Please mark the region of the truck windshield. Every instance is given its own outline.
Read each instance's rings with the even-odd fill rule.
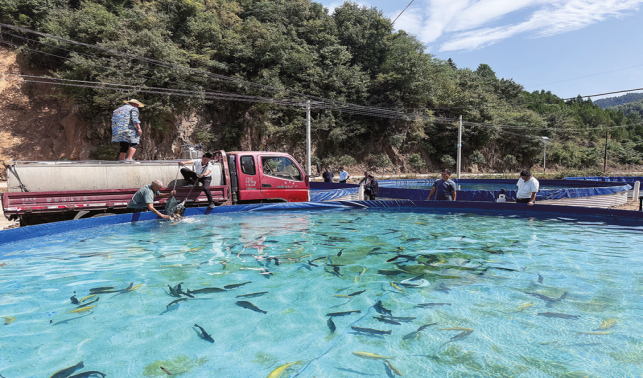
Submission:
[[[286,179],[296,181],[302,181],[302,175],[298,168],[294,164],[289,158],[283,157],[262,157],[263,174],[276,177],[283,179]]]

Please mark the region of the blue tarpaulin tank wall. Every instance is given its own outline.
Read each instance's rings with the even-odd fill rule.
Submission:
[[[311,190],[310,193],[310,200],[313,202],[328,201],[357,193],[359,189],[359,185],[338,183],[316,182],[311,182],[310,185]]]
[[[592,181],[610,183],[620,182],[624,182],[634,187],[634,183],[637,181],[643,182],[643,177],[637,176],[628,177],[626,176],[604,177],[596,176],[590,176],[588,177],[565,177],[564,180],[574,180],[586,182],[587,181]]]

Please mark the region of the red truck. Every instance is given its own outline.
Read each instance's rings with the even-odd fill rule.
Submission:
[[[171,161],[138,161],[134,163],[95,161],[71,162],[17,162],[7,165],[8,192],[2,194],[2,203],[5,216],[10,220],[19,219],[21,226],[48,222],[83,218],[127,212],[127,204],[137,190],[157,178],[168,185],[160,192],[170,192],[176,184],[176,200],[181,201],[186,200],[186,206],[207,205],[207,199],[200,187],[182,188],[177,162],[185,159]],[[288,202],[304,202],[309,200],[309,178],[295,159],[286,153],[255,151],[242,151],[226,152],[221,150],[213,153],[211,192],[216,205],[229,205],[253,203]],[[155,206],[163,208],[166,198],[155,201]]]

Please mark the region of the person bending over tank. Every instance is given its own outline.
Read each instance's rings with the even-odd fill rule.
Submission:
[[[525,170],[520,173],[521,177],[518,181],[517,184],[518,189],[516,193],[516,203],[527,203],[529,207],[534,205],[534,204],[537,193],[539,190],[539,183],[537,179],[533,177],[530,171]]]
[[[436,180],[427,199],[428,201],[435,193],[435,200],[455,201],[457,196],[456,185],[454,181],[450,179],[451,171],[448,169],[444,169],[441,173],[441,179]]]
[[[374,177],[372,174],[368,174],[367,178],[368,180],[365,186],[365,200],[375,200],[377,196],[379,193],[379,187],[378,182]]]
[[[203,186],[203,190],[205,193],[209,203],[208,208],[214,208],[215,206],[209,187],[212,179],[212,170],[213,166],[209,163],[214,156],[210,153],[205,153],[200,159],[189,160],[177,163],[181,166],[193,163],[195,171],[193,171],[187,168],[182,168],[180,172],[183,176],[186,182],[186,187],[190,187],[195,185],[199,182],[201,182]]]
[[[128,204],[127,207],[135,212],[153,211],[158,216],[164,219],[169,219],[171,216],[162,214],[154,208],[154,197],[162,198],[169,197],[175,194],[174,190],[169,193],[164,194],[160,194],[159,190],[164,186],[160,180],[154,180],[151,184],[143,187],[136,192]]]

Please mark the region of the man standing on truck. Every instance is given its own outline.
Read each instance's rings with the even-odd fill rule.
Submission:
[[[125,104],[114,111],[112,118],[112,142],[120,142],[120,150],[119,161],[133,162],[133,156],[140,142],[140,138],[142,131],[139,116],[139,107],[144,107],[144,104],[135,99],[129,99]]]
[[[158,216],[164,219],[169,219],[171,216],[162,214],[154,208],[154,198],[157,197],[162,198],[169,197],[175,194],[174,190],[169,193],[164,194],[160,194],[159,190],[164,186],[160,180],[155,180],[149,185],[147,185],[138,190],[127,205],[128,209],[132,209],[136,212],[152,211]]]
[[[208,208],[214,208],[215,206],[210,189],[209,189],[212,177],[212,166],[210,162],[213,157],[212,153],[205,153],[201,159],[196,159],[179,162],[179,166],[193,163],[195,171],[193,171],[187,168],[182,168],[180,172],[183,176],[186,183],[185,187],[190,187],[195,185],[200,181],[203,185],[203,190],[205,193],[209,203]]]

